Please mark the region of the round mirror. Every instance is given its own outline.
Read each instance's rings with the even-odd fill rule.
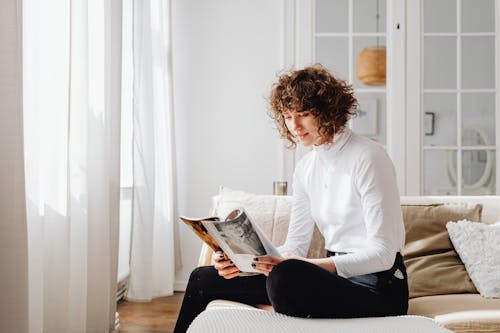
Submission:
[[[467,150],[462,152],[462,180],[463,188],[465,193],[470,193],[479,189],[487,187],[490,179],[494,161],[493,162],[494,156],[491,150]],[[490,143],[486,134],[480,127],[469,127],[464,129],[463,134],[463,146],[489,146]],[[448,175],[453,184],[457,184],[457,174],[456,159],[451,152],[448,155]]]

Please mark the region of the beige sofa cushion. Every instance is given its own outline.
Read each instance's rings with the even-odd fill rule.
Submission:
[[[456,333],[500,333],[500,310],[478,310],[476,311],[467,311],[459,312],[436,316],[434,320],[442,326],[447,328]]]
[[[409,301],[409,305],[408,314],[426,316],[434,319],[443,326],[456,332],[464,333],[481,332],[500,332],[500,299],[487,299],[477,294],[452,294],[448,295],[439,295],[414,298]]]
[[[434,295],[460,293],[473,293],[477,292],[451,242],[446,229],[446,222],[465,219],[472,221],[480,221],[482,206],[478,204],[472,205],[465,203],[461,204],[408,205],[402,205],[402,209],[406,232],[406,244],[403,252],[408,275],[410,298]]]
[[[400,199],[401,205],[427,205],[439,203],[462,203],[466,202],[470,204],[482,204],[481,223],[493,224],[500,220],[500,196],[401,196]]]

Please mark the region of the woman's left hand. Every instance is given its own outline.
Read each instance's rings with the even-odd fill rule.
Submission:
[[[263,256],[255,257],[253,267],[257,270],[261,272],[265,275],[268,276],[275,266],[285,260],[292,259],[302,260],[305,261],[309,261],[308,259],[295,255],[291,253],[283,253],[283,257],[267,256]]]

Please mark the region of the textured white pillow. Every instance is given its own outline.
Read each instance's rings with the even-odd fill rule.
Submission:
[[[258,223],[271,220],[278,215],[282,216],[288,220],[289,219],[292,196],[280,196],[255,194],[239,190],[235,190],[221,186],[219,190],[219,195],[216,199],[216,205],[215,207],[219,217],[226,217],[233,209],[243,207],[251,218]]]
[[[287,196],[260,195],[243,191],[235,190],[225,187],[221,187],[215,202],[215,208],[218,216],[223,218],[236,208],[243,207],[252,221],[258,224],[264,233],[274,244],[278,246],[283,244],[285,240],[287,232],[291,206],[293,197]]]
[[[456,222],[448,222],[446,226],[451,240],[456,250],[464,264],[468,273],[476,288],[483,297],[490,298],[500,298],[500,222],[493,224],[488,224],[473,222],[463,220]]]
[[[279,246],[285,242],[287,234],[291,208],[292,204],[292,196],[264,195],[254,194],[225,187],[221,187],[218,195],[215,199],[215,210],[219,216],[224,217],[234,209],[239,207],[243,207],[252,221],[256,222],[274,245]],[[324,239],[316,226],[312,238],[311,244],[307,256],[310,258],[324,258],[326,254],[325,252]]]

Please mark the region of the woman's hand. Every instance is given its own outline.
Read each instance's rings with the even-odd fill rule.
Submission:
[[[214,268],[218,271],[219,275],[226,279],[230,279],[239,276],[241,272],[227,256],[223,252],[219,251],[212,254],[212,259],[214,263]]]
[[[260,256],[254,258],[254,262],[252,263],[252,267],[261,272],[265,275],[266,275],[267,277],[274,267],[285,259],[283,258],[272,256]]]
[[[310,261],[307,259],[288,252],[283,254],[283,257],[267,256],[261,256],[254,258],[254,262],[252,266],[257,270],[268,276],[269,274],[276,265],[285,260],[292,259],[302,260],[305,261]]]

